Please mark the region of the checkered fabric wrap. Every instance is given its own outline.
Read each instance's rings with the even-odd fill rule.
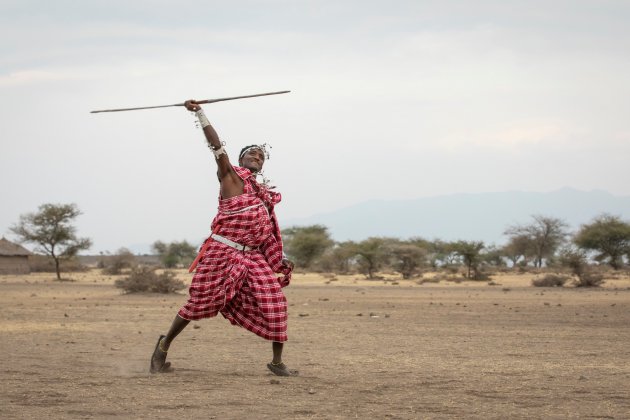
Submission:
[[[273,206],[282,200],[280,195],[257,183],[250,171],[244,168],[233,167],[244,182],[244,194],[227,199],[220,199],[218,213],[212,223],[212,232],[230,239],[237,243],[255,248],[250,251],[243,252],[209,238],[205,242],[206,248],[196,268],[189,291],[189,299],[177,314],[184,319],[195,320],[216,316],[219,312],[234,325],[238,325],[268,340],[282,342],[287,341],[287,302],[282,289],[290,283],[291,269],[282,264],[282,242]],[[280,278],[275,273],[284,274]]]

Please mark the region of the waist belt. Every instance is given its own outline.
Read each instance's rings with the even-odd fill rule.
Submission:
[[[189,268],[189,273],[194,271],[200,260],[205,253],[209,245],[210,239],[211,239],[224,244],[242,252],[250,251],[254,249],[252,247],[240,244],[222,236],[214,233],[213,232],[203,245],[195,259],[192,263]]]
[[[240,251],[249,251],[253,249],[255,248],[253,248],[248,246],[242,245],[229,239],[217,234],[212,233],[214,234],[211,234],[210,238],[218,242],[220,242],[231,247],[236,249]]]

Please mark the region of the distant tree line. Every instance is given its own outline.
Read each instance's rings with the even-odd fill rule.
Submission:
[[[617,271],[630,264],[630,223],[615,215],[601,214],[571,233],[565,220],[534,214],[529,222],[506,227],[504,232],[508,240],[504,246],[487,245],[482,241],[446,241],[412,237],[406,240],[390,237],[373,237],[360,241],[337,242],[332,239],[326,226],[320,225],[286,228],[283,232],[285,251],[300,270],[341,273],[362,273],[368,278],[374,278],[382,271],[398,272],[404,279],[420,276],[425,269],[445,269],[454,273],[461,270],[467,279],[487,279],[486,271],[491,268],[516,269],[566,266],[586,285],[596,285],[598,280],[588,268],[595,264],[608,265]],[[49,256],[54,262],[57,278],[61,279],[60,262],[71,260],[80,251],[90,248],[91,239],[78,237],[73,222],[81,213],[75,204],[42,204],[36,212],[24,214],[10,229],[20,241],[36,244],[36,250]],[[157,240],[152,246],[164,268],[185,268],[192,262],[198,249],[186,241],[166,243]],[[107,274],[121,274],[125,269],[133,271],[138,265],[134,256],[128,249],[122,248],[100,265]]]
[[[158,240],[152,244],[152,250],[158,257],[160,267],[169,269],[174,268],[187,268],[192,262],[197,254],[197,248],[186,241],[176,241],[168,243]],[[104,273],[114,275],[122,274],[127,269],[133,269],[139,265],[137,259],[131,251],[126,248],[121,248],[113,254],[102,259],[99,264],[99,268],[103,269]]]
[[[375,278],[379,271],[394,271],[401,274],[404,279],[421,275],[423,270],[432,269],[463,270],[464,276],[471,279],[485,279],[484,270],[492,267],[520,269],[527,267],[535,268],[563,266],[572,269],[574,274],[587,276],[587,266],[594,264],[607,264],[615,270],[621,269],[630,262],[630,223],[617,216],[602,214],[580,228],[576,233],[570,233],[566,222],[561,219],[534,214],[530,222],[506,227],[504,233],[509,241],[501,247],[486,244],[482,241],[459,240],[455,241],[432,240],[416,237],[404,240],[390,237],[372,237],[362,241],[351,241],[337,242],[332,240],[326,226],[320,225],[293,227],[283,230],[285,251],[300,270],[342,273],[362,273],[368,278]]]

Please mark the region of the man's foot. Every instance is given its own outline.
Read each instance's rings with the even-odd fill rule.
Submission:
[[[268,369],[273,373],[278,376],[298,376],[299,372],[296,370],[291,370],[282,362],[276,364],[272,362],[267,364]]]
[[[150,373],[166,372],[170,372],[173,370],[170,362],[166,362],[167,352],[162,349],[162,340],[166,337],[162,334],[158,339],[151,359],[150,368]]]

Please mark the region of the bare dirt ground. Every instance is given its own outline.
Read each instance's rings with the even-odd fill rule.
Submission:
[[[271,354],[270,344],[220,317],[191,324],[174,343],[168,356],[176,370],[172,374],[148,374],[149,360],[158,335],[165,332],[186,295],[124,295],[113,286],[113,278],[92,273],[71,274],[75,282],[53,282],[53,275],[0,276],[1,418],[278,418],[282,419],[387,418],[630,418],[630,278],[617,278],[599,289],[533,288],[527,275],[493,277],[498,285],[490,286],[485,282],[433,283],[367,281],[351,276],[332,280],[314,275],[297,275],[286,291],[290,304],[289,337],[284,360],[302,375],[296,378],[277,378],[265,369]]]

